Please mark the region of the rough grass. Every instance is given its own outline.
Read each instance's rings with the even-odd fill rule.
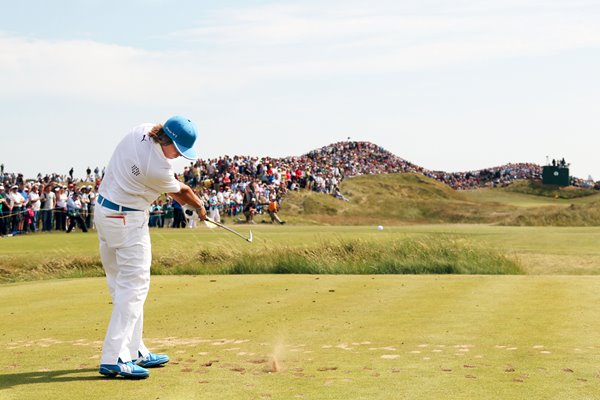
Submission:
[[[543,181],[535,180],[516,180],[502,190],[509,192],[520,193],[557,199],[574,199],[593,195],[598,193],[597,191],[591,188],[563,187],[555,185],[546,185],[541,182]]]
[[[446,271],[454,273],[511,273],[540,274],[600,274],[600,227],[523,227],[462,224],[386,226],[383,231],[378,231],[375,226],[297,226],[259,225],[253,227],[255,242],[249,245],[225,231],[212,229],[152,230],[153,272],[159,274],[259,273],[291,270],[290,264],[296,263],[295,273],[310,271],[317,273],[329,273],[338,268],[339,273],[424,273]],[[98,244],[96,234],[73,233],[69,234],[30,235],[0,239],[0,282],[103,275],[98,254]],[[249,228],[244,226],[234,226],[242,233]],[[518,265],[520,271],[514,273],[514,264]]]
[[[529,210],[521,214],[503,222],[503,225],[532,226],[600,226],[600,202],[577,205],[573,204],[567,207],[546,207],[542,209]]]
[[[566,211],[563,218],[558,212],[554,218],[539,218],[549,211],[559,211],[573,204],[582,206],[598,201],[599,194],[591,189],[561,188],[546,185],[533,181],[516,181],[506,188],[483,189],[472,191],[455,191],[443,184],[432,179],[416,174],[386,174],[374,176],[359,176],[344,180],[341,187],[343,193],[351,201],[347,202],[333,198],[331,195],[304,191],[290,193],[285,200],[281,215],[292,223],[340,225],[356,225],[375,224],[382,220],[389,224],[412,223],[478,223],[511,225],[596,226],[600,225],[600,220],[583,212],[580,217],[571,211]],[[551,210],[546,206],[555,206]]]
[[[179,252],[160,256],[153,264],[153,273],[158,275],[165,274],[516,274],[523,273],[518,261],[493,249],[472,243],[465,239],[458,239],[447,237],[425,237],[417,239],[397,239],[383,242],[365,239],[339,239],[302,247],[281,245],[259,249],[211,247],[183,255]]]

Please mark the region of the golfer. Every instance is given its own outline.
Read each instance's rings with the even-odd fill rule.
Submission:
[[[176,179],[169,160],[182,156],[190,160],[197,160],[196,152],[193,148],[197,135],[195,126],[189,119],[175,115],[163,124],[143,124],[136,127],[118,144],[105,171],[96,203],[94,219],[98,234],[101,260],[104,268],[113,305],[112,314],[103,346],[99,373],[108,376],[122,376],[128,378],[147,378],[149,374],[148,368],[159,366],[169,361],[168,355],[151,353],[145,346],[142,338],[143,330],[143,309],[150,282],[151,246],[148,223],[150,206],[162,193],[167,193],[181,204],[187,204],[195,209],[201,220],[206,219],[206,212],[202,202],[189,187]]]

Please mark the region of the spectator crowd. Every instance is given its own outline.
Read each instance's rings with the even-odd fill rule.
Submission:
[[[388,173],[418,173],[440,181],[457,190],[505,186],[517,179],[542,179],[542,166],[530,163],[511,163],[496,167],[473,171],[451,173],[440,171],[431,171],[409,162],[370,142],[344,141],[329,145],[300,156],[280,158],[241,156],[228,156],[198,161],[187,166],[178,174],[178,178],[193,188],[203,200],[210,217],[220,222],[221,218],[231,218],[234,222],[253,224],[255,214],[268,214],[272,222],[283,223],[276,214],[287,192],[291,190],[309,190],[328,194],[347,201],[339,189],[340,182],[344,179],[355,176]],[[77,225],[83,232],[93,228],[93,212],[97,195],[97,190],[103,175],[97,167],[93,171],[88,167],[83,178],[75,178],[73,168],[65,175],[53,174],[25,179],[22,174],[4,173],[4,166],[0,164],[0,235],[44,231],[70,231]],[[183,207],[174,200],[165,195],[155,201],[150,208],[150,227],[173,228],[194,227],[194,220],[186,216]],[[600,189],[599,183],[572,178],[572,185]]]

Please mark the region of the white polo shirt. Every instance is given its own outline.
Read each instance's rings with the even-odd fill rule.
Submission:
[[[117,146],[110,160],[99,188],[99,192],[104,198],[122,206],[140,210],[147,210],[151,204],[155,200],[163,193],[176,193],[180,191],[180,183],[175,177],[169,160],[165,156],[160,145],[149,138],[148,134],[156,124],[149,123],[136,126]]]

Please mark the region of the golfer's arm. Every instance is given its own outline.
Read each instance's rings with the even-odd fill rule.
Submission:
[[[201,200],[188,185],[180,182],[180,191],[176,193],[169,193],[169,196],[173,197],[179,204],[184,205],[189,205],[198,210],[200,209],[205,211],[203,202]]]

